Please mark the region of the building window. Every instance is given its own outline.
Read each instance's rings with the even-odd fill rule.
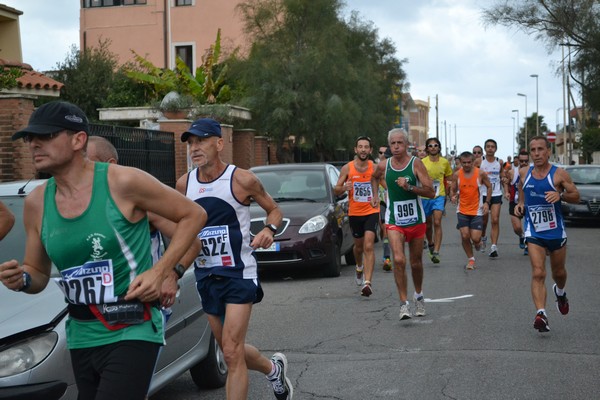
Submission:
[[[115,6],[128,5],[135,5],[146,4],[148,0],[83,0],[83,8],[109,7]]]
[[[193,5],[193,0],[175,0],[175,5],[176,7],[181,6],[189,6]]]
[[[189,71],[193,74],[195,73],[193,61],[193,45],[182,45],[180,46],[175,46],[175,56],[181,58],[185,63],[189,69]]]

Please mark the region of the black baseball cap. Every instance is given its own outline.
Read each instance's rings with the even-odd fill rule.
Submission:
[[[182,142],[186,142],[191,134],[193,135],[204,138],[212,136],[222,137],[220,124],[216,120],[208,118],[202,118],[193,122],[191,126],[187,131],[182,134],[181,139]]]
[[[64,130],[69,130],[77,132],[83,131],[87,133],[89,132],[88,120],[84,112],[78,107],[72,103],[61,101],[54,101],[43,105],[36,109],[31,116],[27,127],[17,132],[12,136],[12,140],[16,140],[24,137],[29,134],[42,135],[47,135]]]

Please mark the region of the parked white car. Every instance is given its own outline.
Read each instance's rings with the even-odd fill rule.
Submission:
[[[31,295],[11,291],[0,284],[0,384],[0,399],[55,400],[76,400],[77,390],[72,371],[69,352],[66,347],[65,326],[67,311],[64,296],[56,284],[51,281],[42,293]],[[154,393],[189,369],[195,383],[201,388],[217,388],[225,385],[227,369],[222,352],[212,334],[205,314],[202,309],[196,288],[193,268],[189,268],[180,282],[181,287],[166,328],[166,346],[162,349],[151,384],[149,395]],[[15,215],[16,221],[12,230],[0,243],[0,262],[12,259],[23,260],[25,241],[25,234],[22,220],[24,197],[44,180],[33,180],[0,184],[0,199]]]

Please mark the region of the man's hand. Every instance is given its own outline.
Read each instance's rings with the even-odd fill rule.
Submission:
[[[520,217],[524,215],[524,205],[520,203],[516,205],[514,209],[515,216]]]
[[[274,233],[270,229],[264,228],[255,236],[250,245],[253,249],[262,248],[269,248],[272,244],[274,240]]]
[[[23,276],[23,268],[20,267],[18,262],[14,259],[0,264],[0,279],[7,288],[11,290],[19,290],[24,287]]]
[[[139,275],[132,281],[124,300],[138,299],[143,302],[150,302],[158,299],[161,293],[161,289],[164,278],[160,273],[158,269],[153,267]]]

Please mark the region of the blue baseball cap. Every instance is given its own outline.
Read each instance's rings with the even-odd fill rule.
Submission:
[[[187,131],[182,134],[181,139],[182,142],[186,142],[191,134],[203,138],[212,137],[210,136],[222,137],[220,124],[216,120],[208,118],[202,118],[193,122],[191,126]]]

